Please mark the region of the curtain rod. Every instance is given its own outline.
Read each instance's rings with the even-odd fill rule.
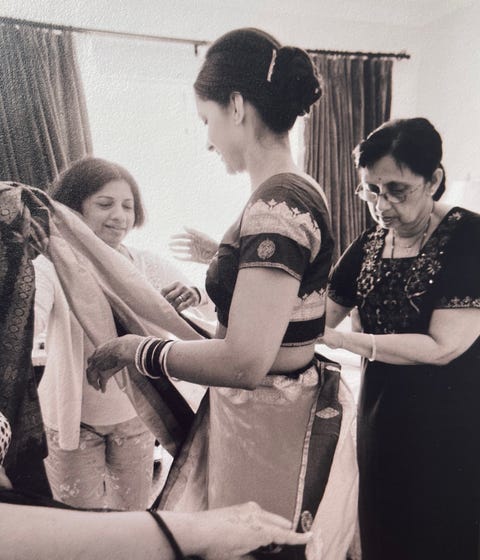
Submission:
[[[68,31],[75,33],[90,33],[130,38],[135,39],[154,40],[166,42],[190,44],[196,48],[203,45],[208,45],[210,41],[159,36],[159,35],[144,34],[131,32],[117,31],[95,28],[87,28],[46,23],[27,20],[4,17],[0,17],[0,24],[7,23],[14,25],[23,25],[51,30]]]
[[[406,59],[410,59],[410,55],[406,52],[402,51],[398,53],[386,53],[366,52],[358,51],[354,52],[352,51],[330,50],[326,50],[322,49],[318,50],[314,49],[306,49],[307,52],[313,54],[339,55],[348,56],[354,56],[372,58],[389,58]]]
[[[68,31],[76,33],[91,33],[138,39],[162,41],[166,42],[190,44],[194,46],[196,53],[198,46],[208,45],[211,42],[204,40],[199,40],[168,37],[156,35],[135,33],[131,32],[115,31],[96,28],[87,28],[39,22],[28,20],[5,17],[0,17],[0,23],[9,23],[15,25],[24,25],[53,30],[64,31]],[[326,50],[306,49],[308,53],[317,54],[353,56],[362,56],[374,58],[388,58],[409,59],[410,55],[404,52],[396,53],[385,53],[355,52],[335,50]]]

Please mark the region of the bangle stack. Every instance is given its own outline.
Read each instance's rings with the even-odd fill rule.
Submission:
[[[175,341],[167,339],[161,339],[150,336],[143,339],[137,348],[135,355],[135,365],[138,371],[145,376],[153,379],[157,379],[169,376],[166,363],[168,353]]]
[[[376,341],[374,334],[370,333],[371,343],[372,343],[371,356],[367,359],[371,362],[375,361],[377,352]]]

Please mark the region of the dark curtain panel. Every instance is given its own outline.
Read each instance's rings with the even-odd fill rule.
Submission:
[[[305,122],[305,170],[313,176],[325,190],[331,209],[333,231],[336,242],[336,258],[343,252],[350,243],[370,222],[366,205],[353,194],[358,181],[352,157],[352,150],[362,138],[390,117],[392,60],[384,58],[376,58],[310,53],[315,65],[324,80],[322,97],[319,103],[313,107],[310,118]]]
[[[85,101],[74,49],[72,33],[1,23],[0,31],[0,179],[17,181],[44,189],[59,171],[74,161],[91,153],[92,146]]]

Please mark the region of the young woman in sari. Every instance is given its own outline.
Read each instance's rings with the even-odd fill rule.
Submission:
[[[315,356],[314,346],[325,325],[325,293],[333,246],[325,197],[319,185],[294,163],[288,133],[298,116],[306,114],[322,92],[308,53],[293,47],[284,47],[263,31],[242,28],[224,35],[211,46],[194,85],[199,116],[208,130],[207,149],[220,155],[229,173],[248,172],[252,194],[240,217],[226,232],[208,270],[206,288],[217,309],[218,326],[216,339],[193,342],[175,342],[131,336],[120,337],[99,347],[90,360],[88,375],[93,386],[104,389],[110,375],[123,365],[135,363],[143,375],[170,376],[210,386],[209,402],[200,408],[192,434],[173,466],[160,507],[186,510],[212,508],[239,503],[254,497],[262,507],[288,518],[294,526],[308,531],[314,523],[318,530],[311,546],[314,557],[323,546],[323,558],[338,560],[346,551],[352,534],[356,510],[356,470],[351,430],[354,412],[351,396],[339,380],[339,370]],[[275,557],[302,558],[306,552],[286,550]]]

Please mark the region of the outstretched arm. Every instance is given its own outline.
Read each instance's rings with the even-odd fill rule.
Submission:
[[[440,365],[445,365],[465,352],[480,335],[480,309],[439,309],[433,312],[429,330],[427,334],[396,334],[374,335],[359,333],[346,333],[327,328],[323,338],[319,340],[331,348],[342,348],[365,357],[392,364],[405,365],[427,364]]]
[[[0,507],[0,533],[2,537],[2,559],[7,560],[21,558],[25,560],[62,560],[66,558],[87,558],[91,560],[129,560],[133,558],[169,560],[175,558],[171,546],[151,516],[145,512],[90,512],[18,505],[2,503]],[[296,545],[305,544],[312,538],[310,533],[294,533],[289,521],[277,515],[266,512],[253,502],[223,509],[192,513],[160,512],[161,516],[185,555],[197,554],[208,560],[234,560],[254,549],[274,543]]]
[[[203,385],[234,387],[253,389],[259,384],[271,368],[277,355],[296,302],[300,281],[282,270],[271,268],[244,268],[239,271],[230,310],[228,330],[224,339],[217,339],[185,342],[179,341],[174,344],[168,354],[168,372],[174,377]],[[89,381],[94,387],[104,389],[108,378],[121,368],[134,364],[136,350],[143,337],[126,335],[99,346],[89,360],[87,371]]]

